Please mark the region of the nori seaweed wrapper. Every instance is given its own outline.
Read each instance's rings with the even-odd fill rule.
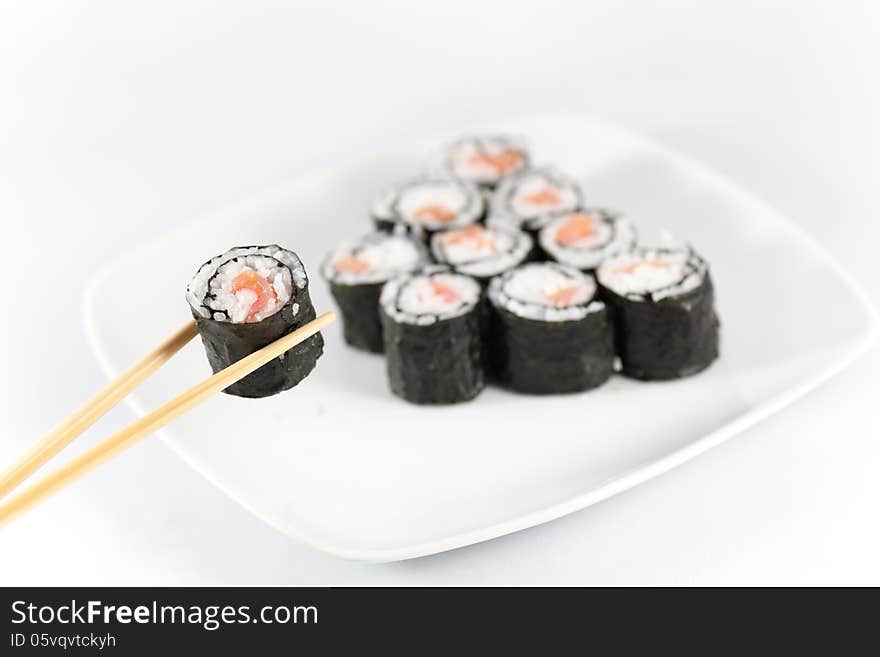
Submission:
[[[479,307],[465,315],[438,321],[430,325],[422,326],[397,322],[382,309],[381,313],[389,384],[393,393],[415,404],[448,404],[466,401],[475,398],[485,386],[485,378]]]
[[[306,283],[301,289],[294,282],[291,299],[277,312],[258,322],[233,323],[204,317],[190,304],[211,368],[215,373],[223,369],[311,321],[317,316],[309,295],[307,278]],[[259,398],[273,395],[293,387],[311,373],[323,351],[323,336],[317,333],[225,389],[225,393],[242,397]],[[255,250],[254,255],[266,255]],[[257,249],[267,247],[240,247]],[[294,304],[298,311],[294,315]]]
[[[532,257],[532,261],[550,260],[554,259],[540,246],[539,239],[540,231],[546,222],[546,218],[540,218],[526,221],[521,224],[520,229],[527,233],[533,239],[534,245]]]
[[[375,229],[381,232],[390,233],[395,233],[406,232],[406,227],[399,221],[373,215],[371,216]]]
[[[505,386],[518,392],[533,394],[553,394],[583,391],[597,387],[609,379],[613,372],[615,354],[610,312],[604,304],[592,309],[581,319],[545,320],[523,317],[494,302],[491,306],[490,345],[490,364],[492,376]]]
[[[391,391],[399,397],[416,404],[451,404],[470,400],[477,396],[485,386],[484,318],[482,296],[477,303],[462,314],[421,325],[398,320],[390,314],[383,303],[380,307],[387,370]]]
[[[616,350],[621,360],[623,375],[642,380],[669,380],[696,374],[709,366],[719,356],[719,343],[720,323],[714,307],[714,288],[707,270],[704,279],[698,287],[683,293],[658,299],[635,300],[618,294],[600,284],[602,298],[609,304],[614,318]]]
[[[353,285],[348,285],[331,282],[330,289],[339,308],[343,322],[343,335],[346,342],[354,347],[376,353],[384,352],[382,325],[379,315],[379,299],[383,283],[365,283]]]

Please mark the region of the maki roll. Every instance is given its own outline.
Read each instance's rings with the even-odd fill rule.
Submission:
[[[551,213],[573,211],[583,204],[583,194],[581,188],[573,179],[552,167],[542,167],[529,170],[505,180],[498,188],[492,198],[492,215],[500,220],[511,223],[535,236]]]
[[[343,334],[347,343],[354,347],[374,352],[383,352],[382,331],[378,308],[381,289],[387,280],[399,274],[411,271],[426,264],[428,259],[425,247],[419,242],[404,235],[375,232],[354,241],[343,244],[328,256],[322,267],[322,276],[329,282],[331,291],[339,307],[343,321]]]
[[[630,222],[603,209],[582,209],[548,215],[547,222],[538,234],[539,245],[543,252],[556,261],[583,270],[594,270],[604,259],[621,252],[633,249],[637,241],[637,232]]]
[[[447,267],[431,266],[393,279],[386,284],[379,300],[389,381],[392,392],[405,400],[418,404],[448,404],[466,401],[476,397],[485,385],[481,319],[481,287],[473,278],[452,272]]]
[[[373,207],[372,216],[377,229],[390,232],[406,232],[427,241],[434,232],[463,227],[481,221],[485,214],[485,201],[477,187],[464,181],[440,177],[427,177],[402,183],[383,196]]]
[[[437,262],[448,265],[457,272],[472,276],[482,281],[486,281],[490,278],[519,265],[529,257],[533,248],[533,241],[529,235],[513,227],[499,224],[486,227],[480,224],[473,224],[464,228],[436,233],[431,238],[431,252]]]
[[[452,176],[486,189],[493,189],[503,180],[528,168],[530,159],[526,147],[518,141],[501,135],[467,136],[447,146],[444,155],[444,167]]]
[[[307,274],[301,261],[295,253],[275,245],[263,246],[237,247],[213,258],[201,266],[188,286],[186,296],[212,368],[215,373],[314,319],[316,314],[309,296]],[[225,393],[245,397],[265,397],[293,387],[311,372],[322,352],[323,338],[319,332],[225,389]]]
[[[643,248],[614,256],[602,263],[596,273],[603,297],[614,311],[617,351],[622,362],[622,374],[644,380],[659,380],[679,378],[699,372],[711,364],[719,355],[719,321],[714,308],[714,292],[707,263],[690,248]]]
[[[614,365],[613,332],[610,315],[605,304],[596,298],[597,286],[593,277],[571,267],[551,262],[525,264],[490,281],[488,294],[492,310],[492,342],[491,363],[495,374],[501,383],[518,392],[537,394],[567,393],[592,389],[604,383],[612,374]]]

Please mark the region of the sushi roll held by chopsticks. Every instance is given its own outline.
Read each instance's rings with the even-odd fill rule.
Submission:
[[[427,251],[422,243],[405,235],[393,234],[377,231],[354,241],[342,244],[326,258],[321,270],[323,278],[329,283],[332,294],[341,312],[344,338],[349,345],[363,350],[380,353],[384,350],[379,312],[379,297],[383,286],[390,278],[416,269],[428,263]]]
[[[309,281],[302,263],[295,253],[275,245],[236,247],[207,261],[197,272],[187,288],[187,299],[213,371],[217,372],[316,318],[316,314],[309,295]],[[266,397],[295,386],[311,372],[323,350],[323,339],[319,332],[224,390],[228,394],[246,397]]]
[[[706,261],[689,248],[640,248],[608,259],[597,269],[597,278],[604,298],[613,310],[616,334],[616,347],[622,363],[622,374],[644,380],[674,379],[697,373],[710,365],[719,355],[719,322],[714,306],[714,290]]]
[[[202,265],[189,285],[186,294],[193,318],[140,359],[37,443],[7,470],[0,472],[0,497],[6,495],[40,468],[164,364],[197,334],[202,336],[214,374],[86,450],[15,495],[0,502],[0,526],[190,410],[218,392],[253,397],[263,397],[293,387],[312,371],[324,345],[319,331],[336,319],[332,311],[317,317],[308,295],[308,280],[299,258],[293,252],[272,246],[234,248]]]

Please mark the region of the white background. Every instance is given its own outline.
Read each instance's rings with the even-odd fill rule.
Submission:
[[[114,252],[159,236],[189,218],[313,170],[435,132],[494,118],[556,109],[581,110],[630,127],[705,161],[780,209],[825,244],[867,290],[875,305],[880,299],[878,164],[880,94],[878,14],[869,2],[491,2],[199,2],[101,3],[7,2],[0,0],[0,286],[6,319],[1,323],[0,463],[8,462],[106,382],[86,343],[79,310],[87,278]],[[343,562],[292,542],[240,508],[176,459],[159,441],[147,441],[0,531],[0,584],[880,584],[880,418],[877,377],[880,349],[875,348],[853,366],[779,415],[659,479],[561,520],[473,547],[398,564],[368,565]],[[71,448],[87,446],[133,418],[120,406]],[[131,313],[138,300],[124,299],[118,311]],[[816,321],[835,321],[817,308]]]

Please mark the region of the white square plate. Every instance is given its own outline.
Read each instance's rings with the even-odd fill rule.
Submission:
[[[166,428],[162,437],[184,460],[232,497],[287,535],[334,555],[357,560],[388,561],[421,556],[493,538],[574,512],[655,476],[699,454],[783,407],[845,366],[869,346],[876,327],[875,314],[859,290],[819,246],[778,213],[698,163],[630,133],[578,115],[546,115],[489,126],[528,137],[539,162],[553,162],[582,180],[589,202],[624,210],[650,242],[665,230],[692,243],[710,261],[722,326],[722,356],[710,369],[694,377],[676,382],[644,383],[616,377],[599,390],[573,395],[530,398],[489,387],[472,403],[440,408],[411,406],[388,393],[382,357],[355,351],[343,343],[339,324],[325,332],[326,350],[312,375],[292,391],[260,401],[218,395]],[[234,245],[277,242],[299,252],[311,275],[312,298],[319,313],[335,306],[317,271],[322,257],[339,239],[368,230],[367,207],[383,187],[418,170],[427,154],[450,135],[309,177],[200,220],[122,257],[96,276],[87,294],[85,314],[89,337],[107,375],[116,375],[189,317],[183,289],[200,263]],[[142,414],[211,373],[197,339],[131,397],[131,405]]]

